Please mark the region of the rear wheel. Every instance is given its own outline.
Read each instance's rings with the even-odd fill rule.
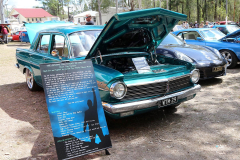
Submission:
[[[227,62],[227,68],[231,68],[230,69],[235,67],[237,64],[237,58],[235,54],[236,53],[231,52],[233,51],[225,50],[223,50],[219,52],[223,55],[223,56]]]
[[[29,69],[26,69],[26,75],[25,73],[26,77],[26,82],[29,89],[29,90],[34,91],[39,90],[41,87],[37,85],[37,84],[34,79],[33,75]]]

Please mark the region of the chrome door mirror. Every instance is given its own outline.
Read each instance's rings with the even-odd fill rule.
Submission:
[[[55,57],[58,56],[59,56],[59,51],[55,49],[53,51],[52,49],[51,55]]]

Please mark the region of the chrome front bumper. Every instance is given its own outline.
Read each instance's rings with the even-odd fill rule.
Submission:
[[[195,94],[202,89],[200,85],[195,85],[194,87],[186,90],[162,97],[155,98],[141,101],[126,103],[121,104],[117,104],[115,105],[104,102],[102,102],[103,108],[111,113],[120,113],[124,112],[137,110],[142,109],[144,109],[152,107],[157,106],[158,101],[173,97],[177,96],[179,101],[180,100],[186,98]]]

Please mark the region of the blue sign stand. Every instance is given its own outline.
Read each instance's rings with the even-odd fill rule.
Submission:
[[[77,61],[61,63],[56,63],[40,64],[41,74],[47,105],[57,152],[58,159],[69,159],[95,152],[102,150],[106,150],[106,155],[110,153],[105,149],[112,147],[108,129],[102,105],[92,63],[89,59],[82,61]]]

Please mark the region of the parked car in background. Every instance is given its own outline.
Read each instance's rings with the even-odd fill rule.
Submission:
[[[156,50],[157,54],[162,55],[173,58],[175,58],[193,63],[195,64],[197,69],[199,69],[200,73],[200,79],[207,79],[226,75],[227,62],[226,61],[222,55],[220,54],[218,50],[207,46],[192,45],[188,44],[181,39],[174,35],[174,34],[171,33],[167,35],[167,36],[161,43]]]
[[[194,98],[196,94],[201,88],[197,83],[200,76],[199,72],[192,63],[164,56],[157,55],[155,51],[159,44],[179,20],[186,21],[186,15],[159,8],[149,9],[115,14],[105,26],[87,25],[81,26],[75,25],[60,27],[56,27],[49,29],[38,31],[35,24],[33,24],[34,29],[31,30],[31,24],[26,25],[27,29],[33,31],[37,32],[34,39],[30,39],[31,43],[30,49],[17,49],[16,54],[17,62],[16,67],[25,75],[28,88],[33,91],[43,85],[41,77],[40,66],[41,63],[49,63],[67,61],[78,61],[88,59],[92,61],[96,78],[98,85],[103,107],[107,115],[116,118],[121,118],[163,108],[167,111],[175,110],[176,106],[185,101]],[[45,27],[44,22],[41,26]]]
[[[27,43],[31,41],[29,41],[28,32],[27,31],[23,31],[20,33],[19,40],[22,42],[26,42]]]
[[[12,33],[12,41],[20,41],[20,36],[23,31],[18,31],[14,33]]]
[[[227,21],[227,25],[236,25],[237,23],[233,21]],[[226,25],[226,21],[219,21],[219,24],[222,25]]]
[[[192,29],[187,29],[174,32],[172,32],[180,38],[186,41],[187,44],[192,44],[205,46],[209,46],[218,50],[223,56],[227,61],[227,64],[228,68],[234,68],[240,60],[240,53],[239,34],[239,30],[232,33],[226,36],[226,35],[221,32],[217,29],[213,28],[196,28]]]
[[[0,24],[0,39],[3,40],[3,36],[1,32],[2,30],[2,25],[6,27],[7,27],[8,34],[7,38],[4,43],[6,43],[6,44],[10,41],[12,40],[11,31],[8,26],[11,24]]]
[[[226,34],[226,35],[234,32],[240,29],[240,27],[237,25],[216,25],[211,28],[216,28],[222,32],[222,33]]]

